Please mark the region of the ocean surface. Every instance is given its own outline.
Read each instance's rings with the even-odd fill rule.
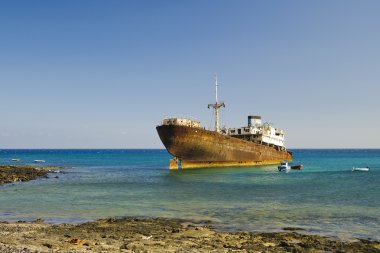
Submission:
[[[31,221],[40,218],[52,223],[79,222],[114,216],[145,216],[190,219],[198,221],[209,220],[220,230],[280,231],[283,227],[295,227],[302,228],[309,232],[346,238],[354,237],[380,239],[380,150],[350,149],[341,150],[337,149],[330,150],[294,149],[294,164],[304,164],[302,171],[291,171],[287,173],[279,173],[276,166],[269,166],[234,168],[218,168],[168,171],[168,162],[171,157],[165,150],[0,150],[0,164],[11,164],[11,158],[18,158],[22,160],[13,164],[33,164],[33,160],[40,159],[46,160],[46,165],[65,165],[64,173],[50,175],[49,179],[42,179],[26,182],[0,185],[0,220],[14,221],[23,220]],[[351,172],[353,166],[371,168],[370,172]]]

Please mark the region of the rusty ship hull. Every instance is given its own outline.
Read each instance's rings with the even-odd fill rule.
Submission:
[[[245,166],[262,165],[277,164],[285,160],[292,161],[292,153],[286,150],[279,150],[273,147],[266,145],[244,140],[204,129],[177,125],[162,125],[156,127],[157,131],[162,142],[169,153],[176,158],[170,161],[169,169],[174,169],[183,168],[181,169],[208,167],[237,166]]]

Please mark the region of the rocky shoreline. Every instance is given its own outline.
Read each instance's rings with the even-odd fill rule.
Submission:
[[[47,174],[50,173],[58,172],[58,169],[63,167],[53,166],[43,166],[21,165],[0,165],[0,184],[17,182],[24,181],[28,181],[33,180],[39,178],[48,178]]]
[[[8,253],[21,252],[25,253],[38,252],[256,252],[356,252],[380,252],[380,242],[366,240],[342,241],[337,239],[314,235],[307,235],[294,232],[265,233],[257,232],[222,232],[214,230],[209,223],[196,223],[189,221],[173,219],[153,218],[110,218],[79,224],[61,224],[57,225],[45,224],[41,220],[31,223],[20,222],[16,223],[0,222],[0,252]]]

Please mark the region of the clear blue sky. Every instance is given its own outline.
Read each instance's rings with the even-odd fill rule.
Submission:
[[[164,116],[175,115],[194,116],[209,128],[212,112],[206,106],[214,100],[213,78],[216,72],[220,78],[220,98],[227,104],[221,112],[221,124],[233,127],[246,125],[247,115],[262,115],[263,119],[286,131],[288,148],[357,148],[380,148],[380,1],[372,0],[356,1],[253,1],[146,1],[142,0],[128,1],[0,1],[0,148],[163,148],[154,128]]]

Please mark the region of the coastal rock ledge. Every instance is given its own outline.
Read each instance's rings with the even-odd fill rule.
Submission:
[[[0,184],[17,182],[33,180],[39,178],[43,177],[48,178],[47,174],[53,172],[57,172],[57,169],[62,167],[54,166],[42,166],[22,165],[0,165]]]
[[[79,224],[68,224],[52,225],[39,222],[29,223],[22,222],[14,223],[0,222],[0,252],[8,253],[19,252],[27,253],[44,252],[256,252],[314,252],[318,253],[331,252],[380,252],[380,242],[365,240],[342,241],[335,239],[314,235],[307,235],[294,232],[267,233],[251,232],[224,232],[216,231],[207,223],[196,223],[182,220],[155,218],[112,218]]]

